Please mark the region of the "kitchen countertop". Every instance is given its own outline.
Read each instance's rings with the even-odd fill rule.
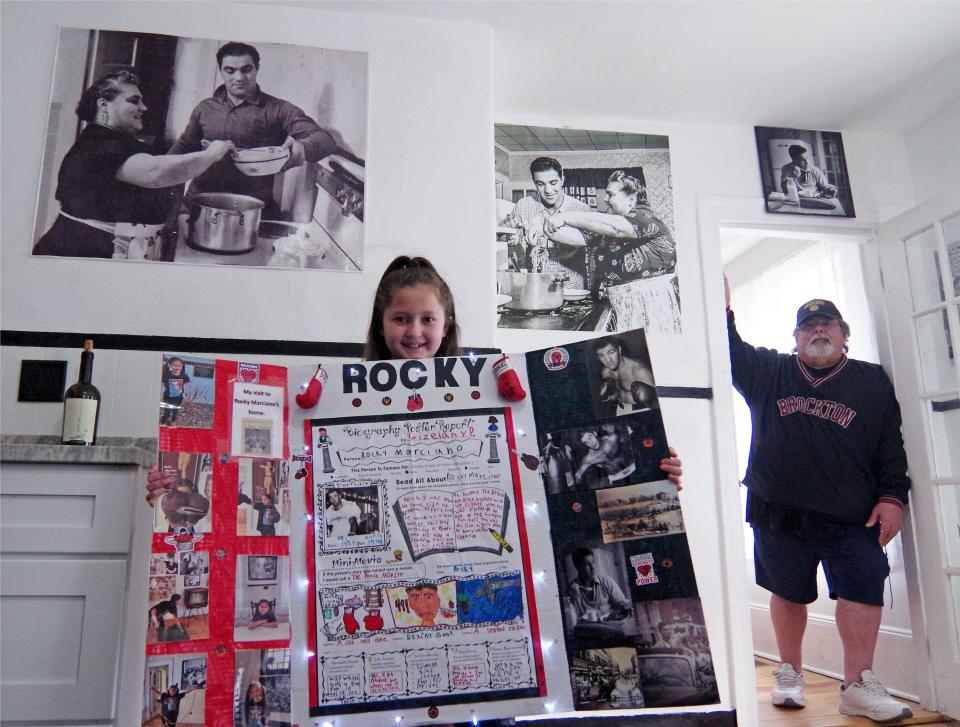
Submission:
[[[0,459],[4,462],[61,463],[135,465],[147,467],[156,462],[157,440],[148,438],[108,437],[99,438],[97,446],[61,445],[59,436],[41,435],[0,435]]]

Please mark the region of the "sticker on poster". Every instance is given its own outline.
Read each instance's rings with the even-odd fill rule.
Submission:
[[[248,384],[238,382],[233,385],[231,453],[236,456],[275,458],[283,455],[283,433],[284,391],[283,387]]]

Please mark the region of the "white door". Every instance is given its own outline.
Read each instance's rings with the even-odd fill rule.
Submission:
[[[921,594],[924,642],[918,644],[921,670],[928,673],[933,692],[924,691],[923,699],[942,713],[960,718],[960,590],[960,189],[922,204],[878,227],[878,245],[890,335],[889,362],[903,415],[903,429],[912,483],[910,510]]]

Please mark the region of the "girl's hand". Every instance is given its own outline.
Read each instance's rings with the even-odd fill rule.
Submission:
[[[668,479],[675,484],[678,492],[683,489],[681,480],[682,474],[682,462],[677,453],[673,447],[669,447],[669,451],[670,457],[662,459],[660,465],[660,469],[667,474]]]
[[[146,489],[146,501],[153,508],[156,499],[172,490],[178,478],[175,474],[164,472],[160,472],[154,463],[148,471]]]

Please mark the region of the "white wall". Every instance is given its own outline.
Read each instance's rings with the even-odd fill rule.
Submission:
[[[919,125],[905,132],[904,136],[916,193],[916,202],[920,203],[946,191],[960,186],[960,142],[957,135],[960,130],[960,99],[957,99]]]
[[[184,6],[161,3],[3,2],[2,7],[2,278],[2,328],[18,330],[100,331],[194,336],[337,341],[361,341],[375,285],[388,261],[401,252],[426,255],[433,260],[460,297],[479,302],[458,312],[464,340],[476,346],[493,343],[493,251],[480,244],[493,236],[489,180],[492,160],[490,29],[477,24],[387,18],[286,8],[275,5],[194,3]],[[356,274],[273,269],[118,263],[113,261],[31,258],[32,231],[58,26],[148,31],[195,37],[236,38],[255,43],[288,43],[369,52],[369,115],[365,272]],[[451,159],[457,159],[456,184],[449,183]]]

